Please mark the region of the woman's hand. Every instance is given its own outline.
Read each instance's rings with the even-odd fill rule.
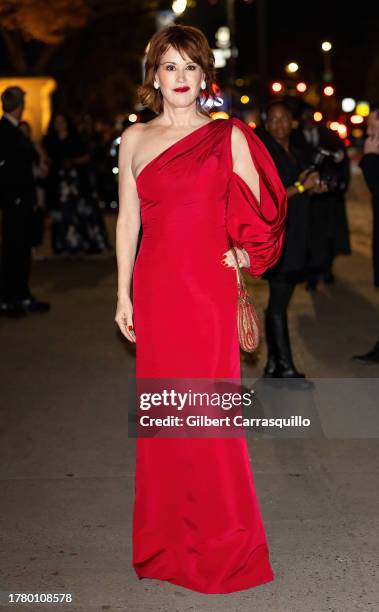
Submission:
[[[248,253],[244,249],[240,249],[236,247],[235,248],[236,255],[239,267],[244,268],[250,268],[250,259]],[[223,265],[237,269],[236,261],[235,260],[232,249],[230,249],[224,253],[224,256],[222,260]]]
[[[136,342],[136,338],[133,325],[133,306],[131,301],[129,297],[119,298],[117,303],[117,307],[116,311],[115,320],[118,325],[121,332],[130,342],[134,343]]]

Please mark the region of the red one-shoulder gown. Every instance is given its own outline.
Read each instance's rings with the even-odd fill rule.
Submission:
[[[265,147],[249,127],[238,119],[219,119],[203,125],[160,153],[141,170],[136,180],[141,209],[143,236],[133,272],[133,296],[137,378],[240,378],[240,359],[236,320],[236,271],[221,264],[223,255],[230,247],[229,240],[247,251],[251,262],[249,273],[257,277],[278,260],[283,246],[287,200],[285,192],[272,160]],[[133,565],[138,577],[164,580],[203,593],[228,593],[260,585],[274,579],[265,532],[256,496],[245,438],[157,438],[137,438],[134,511],[133,516]],[[232,170],[231,133],[233,125],[240,129],[248,142],[251,158],[260,176],[260,203],[256,200],[247,183]]]

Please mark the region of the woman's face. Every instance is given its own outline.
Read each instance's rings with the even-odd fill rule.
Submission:
[[[67,123],[65,117],[62,115],[57,115],[55,118],[54,122],[54,126],[57,131],[67,130]]]
[[[287,140],[289,136],[292,129],[292,117],[289,111],[285,107],[278,105],[274,105],[269,111],[266,123],[266,128],[273,138],[278,141],[283,141]]]
[[[199,94],[201,81],[204,77],[203,71],[199,65],[192,61],[190,57],[186,55],[184,51],[180,53],[174,48],[170,46],[161,57],[158,69],[154,80],[158,81],[162,95],[165,101],[174,107],[180,108],[189,106],[193,104]]]

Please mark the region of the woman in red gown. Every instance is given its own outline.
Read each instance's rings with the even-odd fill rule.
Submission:
[[[137,124],[125,131],[121,139],[119,167],[120,187],[120,207],[117,225],[118,298],[116,320],[125,337],[136,344],[136,379],[241,378],[237,326],[236,275],[229,241],[236,246],[239,263],[253,276],[259,276],[279,259],[283,245],[286,204],[286,195],[272,160],[263,144],[243,122],[237,119],[211,120],[201,108],[199,100],[211,97],[214,77],[212,53],[203,34],[195,28],[175,25],[158,32],[151,40],[147,57],[145,82],[140,92],[142,101],[158,113],[157,118],[146,124]],[[266,537],[256,496],[245,438],[139,438],[137,442],[133,537],[133,565],[138,577],[160,579],[203,593],[228,593],[256,586],[273,580]],[[140,248],[136,257],[141,220],[143,233]]]

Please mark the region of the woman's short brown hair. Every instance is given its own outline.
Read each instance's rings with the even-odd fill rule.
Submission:
[[[180,52],[186,53],[191,60],[199,65],[205,74],[206,89],[202,90],[202,94],[205,100],[210,99],[214,99],[212,85],[215,79],[214,56],[212,51],[204,34],[198,28],[176,24],[169,26],[154,34],[150,41],[146,58],[144,84],[138,87],[138,94],[140,102],[158,114],[163,111],[163,98],[160,90],[156,90],[153,85],[155,74],[158,68],[162,56],[170,45]],[[198,97],[197,101],[199,110],[201,110],[200,101]]]

